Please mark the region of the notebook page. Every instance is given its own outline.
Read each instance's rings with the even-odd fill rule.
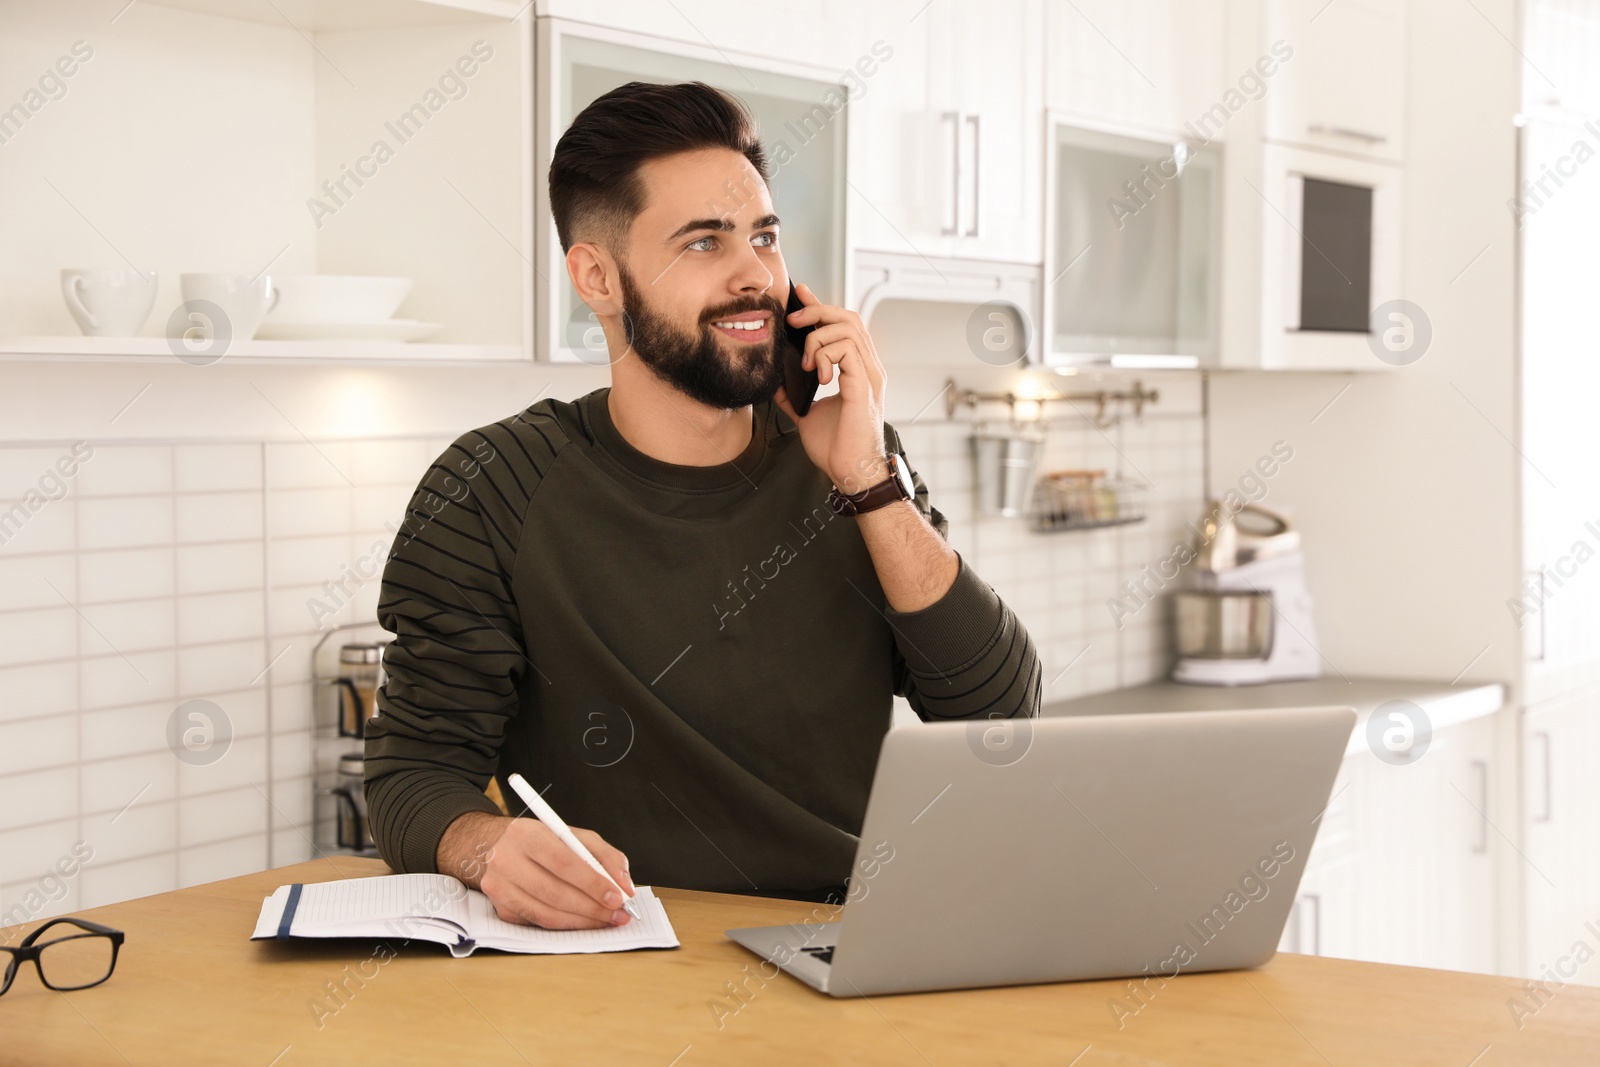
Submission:
[[[428,919],[445,919],[452,925],[449,932],[465,936],[469,920],[465,885],[451,876],[432,874],[405,874],[304,884],[289,933],[294,936],[378,936],[440,940],[426,931],[441,925]]]
[[[643,917],[624,926],[585,930],[552,930],[507,922],[499,918],[487,897],[476,890],[469,891],[467,901],[471,929],[479,947],[526,953],[556,954],[622,951],[646,948],[676,948],[679,943],[663,905],[648,886],[638,886],[634,899]]]

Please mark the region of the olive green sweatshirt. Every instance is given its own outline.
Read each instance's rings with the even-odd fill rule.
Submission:
[[[809,461],[793,423],[770,402],[755,405],[752,442],[733,462],[704,468],[663,463],[629,446],[609,419],[606,388],[570,403],[544,400],[514,416],[462,435],[429,467],[411,501],[383,572],[378,621],[394,634],[365,745],[365,786],[373,836],[384,859],[399,872],[433,872],[444,829],[465,811],[498,811],[483,791],[494,775],[514,813],[523,810],[504,778],[520,771],[572,825],[593,829],[626,853],[638,884],[816,898],[846,882],[894,694],[904,695],[924,721],[1038,714],[1042,673],[1033,643],[1013,613],[962,559],[954,585],[939,601],[917,612],[889,608],[856,521],[827,507],[830,480]],[[942,536],[948,528],[917,476],[915,505]],[[902,451],[896,432],[885,427],[889,450]]]

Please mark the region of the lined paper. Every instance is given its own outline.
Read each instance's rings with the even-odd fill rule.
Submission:
[[[661,902],[649,886],[638,886],[634,900],[642,916],[624,926],[581,930],[552,930],[506,922],[496,914],[489,899],[480,892],[469,890],[467,901],[470,912],[469,928],[474,931],[479,946],[527,953],[587,953],[652,948],[678,947],[679,943]]]
[[[453,955],[464,956],[479,948],[538,954],[588,953],[678,947],[679,943],[663,905],[648,886],[639,886],[635,899],[642,916],[624,926],[587,930],[552,930],[506,922],[498,917],[488,896],[447,875],[405,874],[304,884],[290,927],[290,937],[389,937],[427,940],[449,946]],[[287,900],[290,886],[283,886],[264,899],[252,939],[274,938]]]

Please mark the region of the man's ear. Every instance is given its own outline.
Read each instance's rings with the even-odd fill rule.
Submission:
[[[601,316],[620,316],[624,311],[620,283],[620,273],[616,262],[607,249],[595,243],[582,242],[571,245],[566,255],[566,264],[570,279],[579,297],[592,311]]]

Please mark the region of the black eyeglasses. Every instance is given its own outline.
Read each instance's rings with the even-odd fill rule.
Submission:
[[[100,984],[111,976],[124,936],[124,932],[89,920],[62,916],[48,922],[29,933],[17,947],[0,946],[0,951],[8,954],[0,994],[5,994],[24,961],[33,960],[45,987],[59,991],[78,990]],[[60,924],[71,924],[83,930],[40,941],[41,934]]]

